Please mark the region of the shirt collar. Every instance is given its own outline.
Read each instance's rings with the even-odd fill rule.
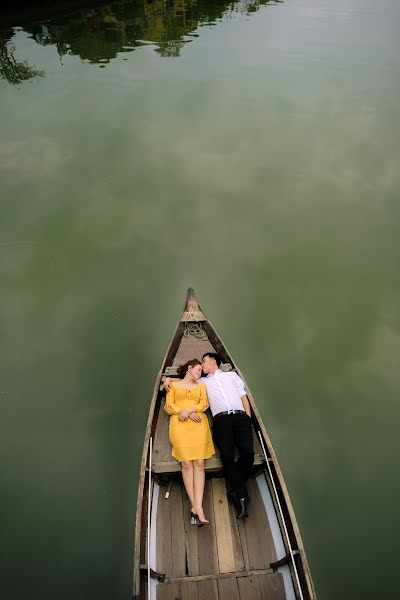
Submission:
[[[217,372],[221,372],[221,369],[218,368],[214,373],[214,374],[211,373],[207,374],[207,378],[214,376]]]

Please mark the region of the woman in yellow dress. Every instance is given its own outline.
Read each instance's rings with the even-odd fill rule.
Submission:
[[[204,414],[209,406],[205,384],[197,381],[201,375],[201,364],[199,360],[193,359],[178,368],[178,375],[182,379],[178,382],[172,382],[171,388],[166,397],[165,410],[171,416],[169,427],[169,436],[172,446],[172,455],[181,463],[183,483],[191,503],[191,523],[200,526],[209,523],[204,514],[202,506],[205,482],[204,459],[210,458],[215,452],[207,416]]]

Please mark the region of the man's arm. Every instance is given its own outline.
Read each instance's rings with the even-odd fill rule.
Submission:
[[[247,396],[245,392],[245,385],[242,379],[234,372],[232,373],[234,382],[238,391],[240,395],[243,406],[244,409],[247,415],[251,418],[251,409],[249,401]]]
[[[247,395],[243,395],[241,398],[242,403],[245,411],[247,415],[251,418],[251,409],[249,401]]]
[[[164,387],[167,392],[170,391],[172,381],[179,382],[177,381],[181,381],[181,379],[177,378],[166,377],[163,383]]]

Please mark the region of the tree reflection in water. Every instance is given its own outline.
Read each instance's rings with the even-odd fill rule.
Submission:
[[[130,52],[144,45],[153,44],[157,53],[164,57],[179,57],[183,46],[197,37],[196,30],[203,25],[215,25],[219,20],[241,14],[249,14],[256,11],[263,5],[274,4],[279,0],[242,0],[230,2],[222,0],[120,0],[106,4],[100,4],[94,8],[68,11],[68,0],[64,1],[66,11],[61,18],[58,14],[52,18],[50,6],[48,18],[39,22],[32,22],[32,18],[23,24],[23,28],[38,44],[55,47],[60,57],[67,55],[77,55],[83,60],[103,66],[122,53]],[[18,63],[13,56],[14,49],[5,39],[13,37],[14,31],[10,30],[0,40],[0,77],[14,84],[33,77],[44,76],[44,71],[29,66],[26,61]]]
[[[26,60],[18,62],[14,57],[15,47],[6,40],[4,36],[0,34],[0,78],[7,80],[10,84],[15,85],[22,83],[23,81],[38,77],[42,77],[46,74],[44,70],[38,69],[34,66],[30,66]]]

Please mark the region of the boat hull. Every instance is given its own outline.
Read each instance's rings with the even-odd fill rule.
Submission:
[[[201,528],[191,525],[189,502],[182,484],[180,465],[172,456],[168,435],[168,417],[163,408],[165,397],[163,382],[166,376],[176,376],[178,366],[191,358],[201,358],[206,351],[217,351],[223,359],[222,369],[236,371],[245,380],[211,323],[207,320],[193,292],[189,288],[184,308],[157,378],[150,407],[141,464],[136,515],[133,597],[157,600],[184,599],[231,600],[265,599],[274,600],[314,600],[316,596],[305,552],[287,489],[270,440],[253,397],[246,386],[247,394],[251,407],[255,456],[253,472],[248,484],[251,501],[248,518],[237,519],[233,507],[228,503],[227,490],[218,449],[215,457],[205,461],[206,481],[204,500],[204,510],[211,523]],[[208,410],[208,416],[212,428],[212,417]]]

